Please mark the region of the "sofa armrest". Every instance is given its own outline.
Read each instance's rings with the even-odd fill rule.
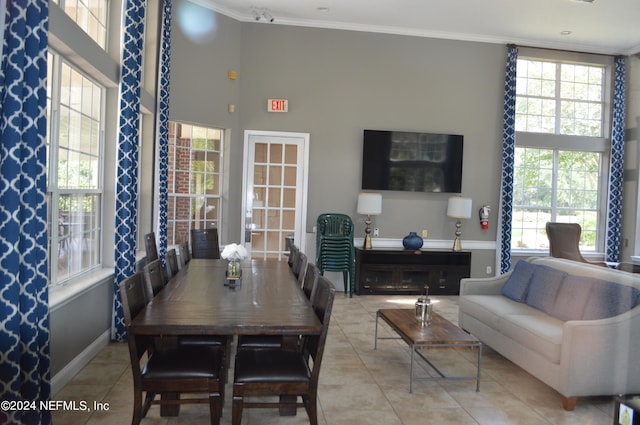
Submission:
[[[510,272],[499,276],[486,278],[463,278],[460,282],[460,295],[497,295],[501,294],[502,287],[510,275]]]
[[[566,386],[561,392],[566,396],[579,395],[586,388],[602,387],[603,383],[611,387],[605,392],[601,391],[597,394],[614,394],[640,390],[640,365],[637,360],[640,356],[640,305],[623,314],[609,318],[597,320],[581,320],[565,322],[564,326],[560,369]]]

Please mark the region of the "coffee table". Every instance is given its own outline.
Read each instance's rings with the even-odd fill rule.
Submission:
[[[432,321],[430,326],[422,326],[417,322],[414,309],[381,309],[377,311],[376,318],[374,349],[377,349],[377,340],[390,339],[402,339],[410,346],[410,393],[412,393],[414,380],[447,379],[470,380],[476,380],[476,391],[479,391],[480,381],[480,372],[482,352],[482,343],[472,335],[464,331],[436,313],[432,313]],[[440,348],[443,347],[477,347],[478,351],[477,358],[477,372],[475,376],[465,376],[447,377],[419,350],[429,348]],[[416,352],[440,377],[414,377],[414,362]],[[383,319],[400,337],[378,337],[378,319]]]

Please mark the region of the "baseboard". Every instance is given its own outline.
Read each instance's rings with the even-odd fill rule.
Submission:
[[[74,376],[96,356],[110,341],[110,330],[107,330],[95,340],[53,377],[51,381],[51,393],[54,395],[63,388],[66,384],[72,380]]]

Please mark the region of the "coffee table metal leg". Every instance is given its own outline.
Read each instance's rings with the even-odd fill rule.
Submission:
[[[412,344],[410,344],[411,355],[410,362],[410,393],[412,393],[413,382],[414,372],[414,366],[415,350],[415,346]]]
[[[379,312],[376,312],[375,331],[374,346],[374,350],[377,350],[378,330],[378,326]]]

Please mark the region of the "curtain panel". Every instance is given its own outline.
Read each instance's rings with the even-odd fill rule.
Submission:
[[[123,10],[123,35],[121,64],[119,122],[117,156],[115,228],[115,268],[114,301],[112,329],[112,339],[118,341],[126,341],[126,330],[118,286],[122,281],[136,272],[136,256],[138,168],[139,160],[138,156],[141,79],[146,4],[146,0],[125,0]]]
[[[168,198],[168,169],[169,159],[168,136],[169,109],[170,91],[170,51],[172,11],[172,0],[165,0],[163,5],[162,26],[161,31],[162,33],[161,42],[159,72],[157,128],[158,173],[158,186],[159,190],[158,197],[158,231],[159,253],[160,258],[164,258],[167,247]]]
[[[507,53],[504,94],[502,157],[501,190],[498,223],[497,245],[499,248],[496,253],[498,266],[501,274],[508,272],[511,268],[511,245],[512,223],[513,189],[514,170],[515,136],[516,77],[518,53],[517,47],[509,46]]]
[[[623,201],[623,188],[625,133],[626,99],[626,59],[618,56],[615,60],[615,75],[612,128],[611,145],[609,189],[608,198],[605,261],[618,262],[620,253],[621,233]]]
[[[0,70],[0,309],[0,400],[34,402],[35,408],[18,411],[0,410],[0,424],[51,424],[50,411],[41,411],[39,402],[50,400],[50,345],[48,299],[48,253],[46,185],[46,136],[48,20],[48,0],[24,0],[7,2],[3,21],[6,25],[3,40]]]

